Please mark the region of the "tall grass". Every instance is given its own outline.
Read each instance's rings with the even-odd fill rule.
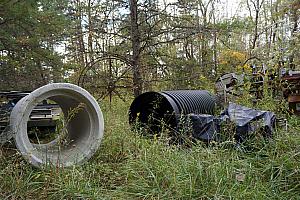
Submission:
[[[105,119],[105,135],[102,141],[101,147],[95,156],[89,161],[83,165],[65,169],[50,168],[46,169],[36,169],[22,159],[18,152],[13,149],[13,145],[7,145],[0,148],[0,199],[281,199],[300,199],[300,119],[296,117],[288,117],[288,132],[280,129],[274,133],[274,137],[270,141],[259,140],[253,141],[254,151],[243,151],[222,144],[207,146],[200,143],[189,148],[167,144],[165,138],[156,138],[148,139],[135,132],[131,131],[128,122],[127,113],[131,100],[125,103],[115,100],[112,105],[105,101],[100,103]]]

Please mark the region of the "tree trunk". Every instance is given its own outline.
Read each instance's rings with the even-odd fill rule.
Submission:
[[[95,22],[93,22],[91,10],[92,10],[91,0],[88,0],[88,5],[87,9],[88,15],[88,46],[89,62],[92,63],[94,62],[93,44],[93,23]]]
[[[140,50],[141,46],[140,41],[140,34],[138,24],[138,17],[137,4],[137,0],[129,0],[130,11],[131,25],[131,39],[133,55],[132,57],[132,61],[133,81],[133,88],[134,96],[136,97],[141,94],[143,89],[142,82],[141,72],[140,67]]]
[[[255,23],[254,32],[254,36],[252,45],[252,49],[255,49],[256,45],[256,43],[259,37],[258,32],[258,22],[259,14],[259,10],[256,10],[255,13]]]
[[[80,0],[77,0],[77,14],[76,12],[77,18],[77,29],[76,31],[78,35],[77,34],[78,48],[78,55],[80,62],[80,64],[82,68],[85,67],[86,62],[85,47],[83,36],[82,25],[82,6]]]
[[[295,69],[295,65],[294,61],[295,53],[296,53],[295,46],[296,45],[295,41],[293,37],[295,37],[295,33],[296,34],[298,29],[298,25],[299,15],[297,14],[297,10],[296,6],[295,8],[293,7],[291,11],[291,15],[293,16],[291,16],[293,23],[293,27],[291,35],[292,37],[291,43],[290,45],[292,49],[292,52],[289,58],[289,65],[290,69]]]

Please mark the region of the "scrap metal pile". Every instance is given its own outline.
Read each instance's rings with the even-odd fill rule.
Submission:
[[[48,103],[47,100],[41,101],[43,102],[38,103],[36,107],[34,108],[30,114],[29,119],[27,123],[27,128],[30,129],[36,127],[40,129],[46,128],[49,129],[55,129],[56,125],[56,119],[60,116],[61,111],[60,107],[56,104],[52,103]],[[9,122],[10,114],[13,109],[18,102],[24,97],[30,94],[29,92],[8,91],[10,92],[0,92],[0,145],[11,139],[13,135],[9,132]]]
[[[258,72],[256,67],[254,67],[251,77],[247,77],[250,81],[250,93],[255,97],[254,102],[262,98],[263,94],[263,88],[264,84],[267,84],[268,89],[272,90],[275,93],[282,95],[287,101],[289,105],[289,111],[294,114],[300,115],[300,71],[282,69],[278,77],[277,84],[274,75],[275,74],[268,74],[264,71]],[[215,84],[216,89],[216,93],[218,97],[222,102],[226,103],[238,96],[241,95],[241,88],[243,88],[245,83],[244,80],[246,77],[244,74],[240,75],[233,73],[228,73],[218,78]]]
[[[290,111],[291,111],[297,115],[300,115],[300,71],[291,71],[290,69],[290,71],[283,73],[282,80],[283,93],[289,104],[289,107]]]

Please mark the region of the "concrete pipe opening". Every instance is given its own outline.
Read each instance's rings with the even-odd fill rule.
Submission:
[[[85,90],[73,84],[61,83],[54,83],[39,88],[20,100],[13,109],[10,116],[10,124],[11,130],[14,135],[15,142],[17,147],[25,159],[35,166],[39,167],[48,164],[62,167],[62,166],[66,167],[82,163],[90,158],[95,153],[99,146],[103,135],[104,125],[102,113],[98,104],[94,98]],[[28,135],[28,127],[31,113],[38,103],[46,100],[50,100],[56,103],[61,108],[64,118],[61,128],[55,128],[58,133],[51,141],[44,142],[31,140]]]

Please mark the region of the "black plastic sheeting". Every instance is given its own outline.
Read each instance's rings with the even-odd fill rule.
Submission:
[[[178,127],[179,133],[189,137],[190,139],[195,140],[199,140],[207,142],[214,141],[219,141],[220,139],[220,131],[221,125],[220,118],[216,118],[215,116],[206,114],[190,114],[183,117],[181,122]]]
[[[265,137],[271,137],[274,129],[275,125],[276,118],[274,113],[269,111],[262,111],[250,108],[233,103],[230,103],[228,107],[221,115],[221,119],[222,121],[226,121],[228,120],[235,123],[236,127],[236,133],[235,138],[238,142],[242,142],[243,141],[247,138],[250,133],[259,131]]]
[[[233,103],[229,103],[228,108],[223,111],[219,117],[216,117],[212,115],[202,114],[199,115],[195,114],[191,114],[187,115],[184,121],[183,125],[183,129],[186,129],[187,125],[192,127],[192,137],[206,142],[215,141],[221,141],[221,130],[222,124],[227,123],[233,123],[235,127],[235,133],[234,137],[237,143],[242,143],[247,139],[251,133],[259,131],[264,137],[271,137],[275,124],[275,115],[273,112],[256,110],[243,106]]]

